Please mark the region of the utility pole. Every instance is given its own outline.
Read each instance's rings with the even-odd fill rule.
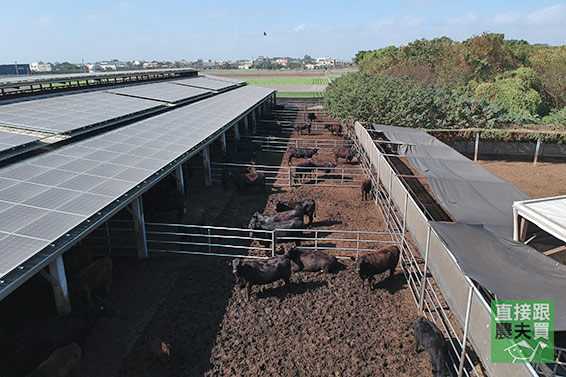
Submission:
[[[15,63],[15,68],[16,76],[19,76],[18,72],[18,68],[17,61],[13,62]]]

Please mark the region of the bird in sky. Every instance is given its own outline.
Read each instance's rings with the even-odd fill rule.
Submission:
[[[267,33],[265,32],[262,33],[264,34],[262,35],[267,36]]]

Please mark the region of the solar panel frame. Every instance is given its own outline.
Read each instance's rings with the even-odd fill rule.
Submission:
[[[149,83],[110,89],[108,92],[110,93],[154,100],[170,103],[176,103],[213,94],[210,90],[187,86],[177,85],[173,82],[160,82],[158,83]]]
[[[0,239],[0,250],[7,245],[2,241],[17,236],[24,240],[31,239],[30,234],[32,227],[23,228],[49,213],[50,222],[55,223],[57,213],[69,220],[66,232],[73,232],[73,228],[88,229],[83,221],[100,213],[113,213],[110,209],[125,205],[126,201],[120,201],[121,196],[134,188],[138,190],[136,195],[149,188],[144,182],[154,176],[149,182],[153,182],[176,167],[171,162],[181,163],[195,153],[205,142],[209,142],[274,91],[263,88],[256,89],[244,87],[175,109],[106,133],[49,152],[5,168],[0,168],[0,192],[15,192],[18,184],[33,188],[33,195],[27,190],[26,195],[13,197],[19,202],[9,202],[0,197],[0,235],[10,234]],[[19,258],[6,258],[0,253],[0,271],[13,271],[18,265],[26,260],[35,260],[34,255],[44,255],[43,246],[59,244],[64,238],[63,228],[46,229],[48,221],[39,221],[34,225],[46,239],[38,238],[43,247],[32,250],[30,241],[21,248]],[[15,169],[24,169],[20,173],[26,181],[18,181],[4,176]],[[109,160],[117,163],[107,162],[102,152],[110,149],[118,155]],[[128,153],[142,147],[147,151],[155,151],[150,156]],[[61,202],[54,208],[52,196],[64,192]],[[19,211],[23,212],[16,224],[8,222]],[[54,257],[60,248],[47,251],[48,259]],[[117,135],[128,136],[121,142],[115,141]],[[54,187],[63,191],[46,192]],[[18,201],[29,202],[34,206],[22,204]],[[170,135],[159,140],[155,136]],[[0,298],[4,291],[0,282]],[[50,160],[54,166],[45,166]],[[132,200],[133,196],[129,195],[127,200]],[[18,234],[19,230],[26,235]]]

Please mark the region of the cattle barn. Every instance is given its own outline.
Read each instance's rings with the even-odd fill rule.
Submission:
[[[0,174],[0,300],[4,298],[31,277],[40,272],[52,283],[58,312],[65,313],[71,309],[62,254],[120,210],[129,206],[135,219],[140,257],[148,257],[145,244],[141,195],[169,173],[175,172],[182,182],[184,162],[196,154],[202,154],[205,179],[210,184],[210,161],[208,145],[217,139],[225,145],[226,131],[239,138],[239,127],[255,127],[256,117],[266,110],[267,102],[273,100],[275,91],[264,88],[247,86],[245,82],[203,75],[192,69],[163,70],[21,77],[4,79],[0,83],[0,157],[2,165]],[[47,266],[50,274],[42,271]]]

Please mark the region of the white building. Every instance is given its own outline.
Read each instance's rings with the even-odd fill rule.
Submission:
[[[32,72],[51,72],[52,70],[52,66],[50,63],[34,62],[30,64],[29,63],[29,67]]]

